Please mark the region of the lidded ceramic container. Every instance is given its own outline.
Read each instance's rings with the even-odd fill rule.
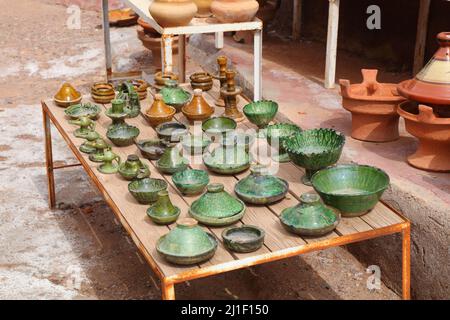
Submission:
[[[182,112],[187,119],[192,122],[197,121],[202,121],[208,119],[214,112],[214,108],[209,105],[203,97],[201,89],[194,89],[194,95],[190,103],[182,107]]]
[[[217,241],[214,236],[204,231],[200,228],[195,220],[190,218],[179,219],[176,227],[167,234],[161,237],[156,244],[156,248],[157,252],[170,262],[182,265],[187,265],[199,263],[210,259],[214,254],[217,248]]]
[[[142,179],[150,176],[150,172],[149,168],[146,164],[142,163],[138,156],[133,154],[128,156],[126,161],[122,163],[119,167],[119,173],[124,179],[129,180],[138,179]]]
[[[254,18],[259,8],[259,3],[255,0],[242,0],[238,1],[234,0],[214,0],[211,5],[211,11],[220,22],[225,23],[245,22],[250,21]]]
[[[167,80],[164,87],[160,91],[161,96],[162,94],[163,99],[166,104],[175,108],[177,112],[181,111],[182,107],[186,105],[191,99],[191,94],[180,87],[179,86],[176,80]]]
[[[285,197],[289,189],[287,181],[272,175],[268,174],[268,167],[263,165],[256,165],[250,168],[251,174],[238,182],[235,186],[235,194],[246,203],[257,204],[269,204],[280,200]]]
[[[304,236],[322,236],[334,230],[340,221],[340,215],[339,211],[331,207],[326,206],[320,201],[320,197],[314,193],[306,193],[301,195],[299,204],[293,207],[284,209],[280,216],[281,223],[286,229],[294,233]]]
[[[169,27],[184,26],[188,25],[197,12],[197,7],[195,3],[191,0],[154,0],[149,7],[149,11],[151,15],[157,23],[163,27]]]
[[[82,98],[81,93],[76,90],[72,85],[68,83],[64,83],[55,95],[54,98],[54,102],[59,106],[64,107],[68,107],[71,105],[77,104],[81,102]]]
[[[232,196],[224,190],[224,185],[220,183],[216,183],[207,185],[207,192],[200,197],[200,198],[193,202],[189,210],[189,214],[198,221],[206,225],[213,226],[223,226],[235,223],[244,215],[246,208],[245,204],[240,200]]]
[[[162,123],[172,121],[173,117],[176,112],[175,108],[169,106],[164,103],[163,98],[161,94],[155,94],[153,103],[150,108],[146,111],[145,115],[147,120],[151,126],[157,126]]]
[[[180,214],[180,209],[173,205],[169,197],[169,194],[167,190],[163,190],[158,192],[158,198],[157,202],[150,207],[147,211],[147,215],[152,219],[152,221],[158,224],[169,224],[175,222]]]

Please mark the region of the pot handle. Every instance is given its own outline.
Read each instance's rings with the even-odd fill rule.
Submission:
[[[346,79],[340,79],[339,82],[341,90],[341,95],[345,98],[351,98],[350,87],[350,81]]]
[[[369,92],[369,94],[373,94],[374,93],[379,89],[380,85],[377,80],[378,69],[361,69],[362,77],[363,75],[363,80],[362,84],[366,86]]]
[[[426,123],[432,123],[430,124],[436,123],[436,117],[433,111],[433,108],[429,106],[419,104],[421,105],[418,106],[419,112],[418,117],[417,117],[419,121]]]

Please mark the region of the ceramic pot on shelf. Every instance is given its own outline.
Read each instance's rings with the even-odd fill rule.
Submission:
[[[359,84],[350,84],[350,81],[342,79],[339,81],[341,89],[342,100],[342,104],[345,109],[351,112],[352,116],[352,131],[351,135],[354,139],[373,142],[386,142],[395,140],[399,138],[399,132],[398,127],[399,117],[396,110],[399,103],[406,99],[399,95],[396,88],[396,84],[386,83],[379,83],[376,78],[379,70],[373,69],[362,69],[363,82]]]
[[[197,121],[202,121],[208,119],[214,112],[214,108],[209,105],[203,97],[201,89],[194,89],[194,95],[190,103],[182,107],[182,112],[187,119],[192,122]]]
[[[162,123],[171,121],[173,117],[176,112],[175,108],[172,107],[165,104],[161,94],[155,94],[154,101],[149,109],[145,113],[147,120],[151,126],[155,127]]]
[[[193,0],[196,5],[198,9],[197,14],[196,13],[195,17],[203,18],[210,17],[212,14],[211,9],[210,11],[211,4],[213,0]]]
[[[251,21],[255,16],[258,10],[259,6],[258,2],[255,0],[242,0],[238,1],[234,0],[214,0],[211,5],[211,11],[220,22],[225,23],[229,23],[244,22]]]
[[[163,27],[169,27],[184,26],[188,25],[197,12],[197,7],[195,3],[191,0],[154,0],[149,7],[149,11],[151,15],[157,23]]]

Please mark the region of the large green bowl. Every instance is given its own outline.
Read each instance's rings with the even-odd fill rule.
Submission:
[[[289,123],[279,123],[271,125],[267,126],[265,134],[267,139],[268,144],[275,147],[278,147],[278,154],[276,154],[272,157],[275,161],[282,162],[289,162],[290,160],[289,156],[286,152],[282,145],[283,141],[287,138],[303,131],[299,126]]]
[[[128,184],[128,190],[139,203],[144,204],[149,204],[157,201],[158,197],[158,192],[167,189],[167,184],[165,180],[160,179],[148,178],[144,178],[146,179],[134,180]]]
[[[334,207],[341,211],[342,216],[349,217],[360,216],[370,211],[377,204],[383,193],[389,185],[389,176],[382,170],[375,167],[364,165],[339,165],[321,170],[314,174],[311,179],[313,187],[327,205]]]
[[[268,100],[262,100],[258,101],[252,102],[244,106],[243,112],[249,121],[254,124],[259,128],[263,128],[267,126],[274,118],[278,110],[278,105],[276,102]]]
[[[319,129],[315,129],[303,131],[287,138],[283,140],[282,144],[292,161],[297,165],[304,168],[306,172],[302,179],[302,182],[307,185],[311,185],[310,179],[315,172],[334,164],[338,161],[341,155],[343,147],[345,143],[345,136],[342,134],[332,129],[327,129],[321,128]]]
[[[209,177],[207,172],[203,170],[192,169],[192,170],[189,169],[177,172],[172,176],[172,180],[175,185],[180,192],[186,195],[196,195],[202,193],[209,182]]]
[[[137,127],[128,125],[123,125],[121,126],[111,127],[107,132],[106,134],[109,140],[115,145],[120,147],[129,146],[133,144],[134,143],[134,139],[140,134],[140,130]]]
[[[94,120],[97,119],[101,111],[101,108],[97,105],[90,103],[81,103],[79,104],[73,105],[64,110],[65,114],[72,119],[78,119],[79,117],[86,116]]]
[[[224,117],[214,117],[204,121],[202,124],[202,130],[209,135],[215,135],[222,134],[222,135],[232,131],[236,129],[237,125],[236,121],[230,118]]]

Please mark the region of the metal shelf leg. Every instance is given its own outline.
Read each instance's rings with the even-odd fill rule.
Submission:
[[[161,46],[162,72],[165,73],[169,73],[173,72],[173,66],[172,45],[172,41],[173,39],[171,35],[162,35],[161,40]]]
[[[254,33],[254,96],[253,101],[261,100],[262,96],[262,30],[255,30]]]
[[[411,274],[410,263],[410,226],[408,223],[408,227],[402,231],[402,294],[404,300],[410,300],[410,278]]]
[[[186,81],[186,35],[179,35],[178,46],[178,51],[179,49],[178,56],[178,66],[180,83],[185,83]]]
[[[336,61],[337,51],[338,31],[339,19],[339,10],[340,0],[329,0],[328,28],[327,35],[326,59],[325,72],[325,88],[335,88]]]
[[[45,145],[46,167],[47,179],[48,185],[49,203],[50,209],[54,209],[56,205],[55,187],[54,176],[53,157],[52,150],[52,146],[51,131],[50,120],[45,110],[44,109],[44,105],[42,105],[43,123],[45,139]]]
[[[162,299],[165,300],[175,300],[175,293],[174,284],[172,283],[167,282],[163,280],[162,283]]]
[[[104,36],[105,58],[106,67],[107,79],[109,80],[112,74],[112,63],[111,42],[110,37],[109,14],[109,5],[108,0],[102,0],[102,19]]]

